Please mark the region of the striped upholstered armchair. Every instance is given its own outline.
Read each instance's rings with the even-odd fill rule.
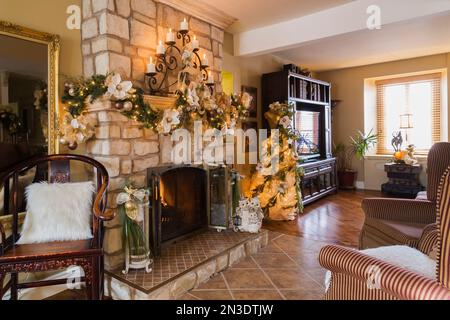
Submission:
[[[360,251],[334,245],[326,246],[321,249],[319,256],[319,262],[325,268],[332,271],[328,273],[326,299],[333,300],[370,300],[405,299],[421,300],[450,299],[450,166],[441,179],[437,202],[437,228],[427,228],[420,239],[418,249],[403,245],[388,246]]]
[[[417,199],[372,198],[363,199],[362,205],[365,215],[365,220],[363,228],[360,235],[359,248],[362,249],[372,248],[389,245],[408,245],[417,249],[420,237],[426,227],[430,228],[436,221],[435,209],[437,193],[440,179],[445,170],[450,164],[450,143],[441,142],[433,145],[429,152],[427,164],[427,191],[419,193]]]

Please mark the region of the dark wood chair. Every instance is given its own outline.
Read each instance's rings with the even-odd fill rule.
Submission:
[[[41,281],[29,283],[19,283],[18,274],[24,272],[36,272],[63,269],[72,266],[80,266],[84,271],[84,277],[80,280],[86,282],[87,298],[95,300],[102,298],[103,290],[103,252],[102,248],[103,234],[103,221],[110,220],[114,217],[114,213],[109,210],[105,212],[106,204],[106,191],[109,181],[108,173],[104,166],[96,160],[84,156],[76,155],[61,154],[34,157],[11,167],[0,174],[0,184],[4,186],[4,204],[5,214],[12,214],[12,234],[6,238],[5,230],[0,223],[1,242],[0,247],[0,300],[8,289],[11,289],[11,300],[18,300],[18,289],[47,286],[67,283],[67,279]],[[52,183],[66,183],[71,181],[70,166],[72,161],[88,165],[93,169],[97,185],[97,191],[93,204],[92,228],[93,238],[88,240],[79,241],[57,242],[38,244],[16,245],[16,241],[20,238],[19,231],[18,187],[19,176],[33,167],[37,167],[35,181],[48,181]],[[4,284],[6,274],[10,274],[11,278],[5,286]]]

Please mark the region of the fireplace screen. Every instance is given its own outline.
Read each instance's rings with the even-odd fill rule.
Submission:
[[[151,240],[154,253],[158,256],[160,249],[160,245],[165,242],[171,241],[200,229],[207,227],[208,223],[207,206],[208,206],[207,195],[207,172],[201,168],[189,167],[179,167],[160,172],[154,172],[150,174],[153,192],[157,193],[153,196],[152,211],[152,220],[153,222]]]

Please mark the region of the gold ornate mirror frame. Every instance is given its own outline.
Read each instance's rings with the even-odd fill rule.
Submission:
[[[0,34],[47,45],[48,59],[48,154],[55,154],[59,152],[59,142],[57,129],[59,97],[58,96],[59,55],[60,49],[60,40],[58,35],[51,34],[34,30],[7,22],[0,20]]]

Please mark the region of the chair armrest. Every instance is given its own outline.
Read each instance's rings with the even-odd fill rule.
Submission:
[[[338,273],[353,277],[363,282],[370,282],[375,274],[370,270],[377,270],[376,275],[378,288],[387,293],[399,299],[406,300],[446,300],[450,299],[450,290],[442,286],[436,281],[385,262],[379,259],[368,256],[359,251],[335,245],[327,245],[320,250],[319,257],[319,261],[320,265],[334,273]]]
[[[102,209],[101,205],[103,200],[106,195],[106,190],[108,186],[108,184],[107,179],[104,178],[101,185],[100,189],[95,198],[93,206],[93,211],[96,217],[101,220],[103,221],[107,221],[111,220],[115,217],[115,213],[113,210],[109,209],[105,210],[106,209]]]
[[[362,200],[362,205],[366,218],[371,218],[388,220],[401,221],[407,222],[428,224],[436,222],[436,208],[435,203],[428,201],[413,200],[407,199],[383,198],[367,198]]]

